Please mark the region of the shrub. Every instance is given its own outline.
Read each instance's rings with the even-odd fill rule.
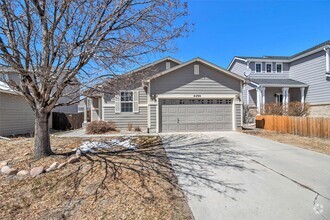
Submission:
[[[282,115],[283,113],[283,106],[279,104],[273,103],[269,103],[271,104],[265,104],[263,113],[261,114],[268,115]]]
[[[288,108],[287,115],[292,116],[308,116],[309,114],[310,109],[310,105],[307,103],[306,103],[302,106],[303,105],[299,102],[290,102]]]
[[[93,121],[89,123],[86,128],[86,132],[89,134],[100,134],[112,131],[116,131],[116,126],[114,122],[108,121],[110,122],[100,121]]]
[[[254,121],[255,116],[257,115],[257,111],[256,108],[248,105],[244,105],[243,108],[243,122],[246,123],[253,123]]]
[[[309,115],[310,105],[307,103],[306,102],[303,106],[300,102],[290,102],[288,106],[288,108],[284,113],[283,110],[283,106],[280,104],[273,103],[271,104],[266,104],[265,107],[263,114],[266,115],[279,115],[298,116],[307,116]]]
[[[133,126],[130,122],[128,125],[128,131],[132,131]]]
[[[138,126],[137,126],[134,128],[135,132],[140,132],[141,130],[142,129]]]

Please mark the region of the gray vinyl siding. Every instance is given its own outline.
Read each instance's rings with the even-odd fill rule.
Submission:
[[[147,95],[143,88],[141,87],[139,87],[131,91],[139,91],[139,104],[147,104]],[[115,104],[114,95],[105,94],[104,97],[105,104]],[[118,90],[118,94],[119,96],[119,92]]]
[[[34,119],[35,121],[34,113],[26,101],[22,96],[8,94],[0,92],[0,136],[12,135],[29,133],[34,131]]]
[[[306,102],[313,104],[330,104],[330,81],[327,81],[325,74],[326,71],[325,66],[326,66],[325,61],[325,51],[321,51],[314,54],[305,57],[295,61],[291,63],[290,68],[290,77],[295,80],[302,82],[308,85],[306,97]]]
[[[168,95],[182,95],[207,94],[218,95],[220,96],[226,94],[240,94],[241,90],[241,84],[239,80],[219,71],[204,65],[204,64],[197,62],[181,68],[152,80],[151,83],[150,94],[161,95],[163,94]],[[150,118],[151,132],[156,128],[156,124],[157,106],[150,106]],[[241,126],[241,114],[240,105],[238,105],[238,113],[233,116],[237,122],[237,126]],[[194,65],[200,64],[199,71],[199,75],[194,75]],[[158,119],[161,120],[161,114]],[[161,121],[157,122],[161,125]]]
[[[138,126],[143,130],[141,131],[146,131],[147,127],[147,106],[141,106],[139,107],[139,111],[138,113],[128,112],[115,113],[115,107],[113,106],[107,107],[109,106],[105,106],[104,109],[104,113],[105,121],[110,121],[115,122],[116,125],[119,130],[125,130],[125,132],[128,128],[128,124],[132,124],[133,128],[137,126]]]
[[[134,89],[134,91],[139,91],[139,112],[137,113],[125,112],[115,113],[115,106],[104,106],[103,111],[104,109],[104,121],[112,121],[116,123],[118,129],[123,130],[127,130],[129,122],[134,127],[138,126],[144,131],[146,131],[148,127],[148,106],[147,108],[148,101],[148,97],[146,92],[141,85],[140,87]],[[148,68],[146,74],[151,75],[156,74],[162,71],[166,70],[166,62],[170,62],[170,67],[172,68],[178,65],[177,63],[170,61],[165,61]],[[156,106],[151,106],[150,110],[151,112],[150,117],[151,129],[152,133],[156,131]],[[114,95],[109,95],[105,94],[104,99],[106,105],[115,105]],[[145,69],[140,71],[146,71]],[[119,95],[119,90],[118,93]]]
[[[115,102],[116,101],[107,99],[106,105],[112,105],[110,106],[105,106],[102,108],[104,112],[104,120],[107,121],[111,121],[115,122],[119,130],[127,130],[128,126],[128,124],[132,124],[133,128],[137,126],[139,126],[145,132],[148,126],[147,102],[148,101],[146,93],[142,87],[138,88],[133,91],[139,91],[139,112],[135,113],[131,112],[125,112],[115,113]]]
[[[249,89],[249,105],[251,106],[255,106],[256,100],[256,91],[254,87],[253,89],[253,87],[249,85],[245,85],[243,89],[243,104],[245,105],[247,104],[248,92],[247,92]]]
[[[229,70],[230,71],[234,73],[239,74],[243,76],[244,76],[244,70],[245,72],[247,68],[246,67],[246,62],[245,62],[241,60],[235,60],[233,64]]]
[[[250,77],[251,79],[256,78],[289,78],[289,64],[287,63],[282,63],[283,72],[281,73],[276,73],[276,62],[250,62],[249,67],[250,68],[252,72],[251,71]],[[262,65],[262,72],[258,73],[255,72],[255,63],[261,63]],[[271,63],[272,65],[272,73],[269,73],[265,72],[266,67],[266,63]]]
[[[283,64],[282,69],[283,67],[283,72],[281,73],[276,73],[276,62],[269,62],[272,63],[272,73],[269,73],[265,72],[265,66],[267,62],[257,62],[262,64],[262,72],[258,73],[255,72],[255,64],[256,62],[250,62],[249,64],[249,68],[250,68],[252,72],[251,71],[250,77],[251,79],[256,78],[289,78],[289,64],[287,63],[281,63]],[[244,72],[246,71],[246,62],[239,60],[235,60],[233,64],[229,70],[232,72],[239,74],[243,76],[244,76]]]
[[[194,75],[194,64],[186,66],[164,75],[157,78],[151,81],[151,94],[220,94],[240,94],[240,80],[232,77],[224,73],[219,73],[219,71],[213,69],[202,64],[200,64],[200,75]]]
[[[241,121],[242,114],[241,109],[242,105],[240,104],[235,104],[235,119],[236,127],[240,127],[242,126]]]
[[[53,112],[57,112],[70,113],[77,113],[78,111],[78,104],[72,104],[74,105],[65,106],[55,107],[57,108],[53,109]],[[71,99],[67,97],[60,97],[58,103],[66,103],[70,101],[71,101]]]
[[[137,87],[136,91],[139,91],[139,104],[147,104],[147,95],[145,91],[144,91],[142,87],[138,88]]]
[[[149,106],[150,110],[150,132],[156,132],[157,130],[157,105],[151,105]]]

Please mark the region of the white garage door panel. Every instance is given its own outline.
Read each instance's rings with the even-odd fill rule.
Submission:
[[[203,102],[196,100],[163,100],[161,106],[160,105],[161,113],[161,123],[160,127],[162,132],[190,131],[211,131],[232,130],[232,107],[231,100],[203,100]]]

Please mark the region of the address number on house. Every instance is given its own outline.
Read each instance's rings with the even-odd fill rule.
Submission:
[[[192,96],[195,98],[201,98],[202,96],[203,95],[196,94]]]

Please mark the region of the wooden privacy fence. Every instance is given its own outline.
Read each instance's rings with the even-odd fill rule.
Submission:
[[[53,125],[53,129],[58,130],[71,130],[81,128],[84,120],[84,113],[65,113],[53,112],[52,115]]]
[[[259,128],[272,131],[276,131],[280,133],[286,133],[298,135],[302,136],[311,137],[330,138],[330,118],[303,117],[286,116],[264,115],[256,116],[256,127]]]

